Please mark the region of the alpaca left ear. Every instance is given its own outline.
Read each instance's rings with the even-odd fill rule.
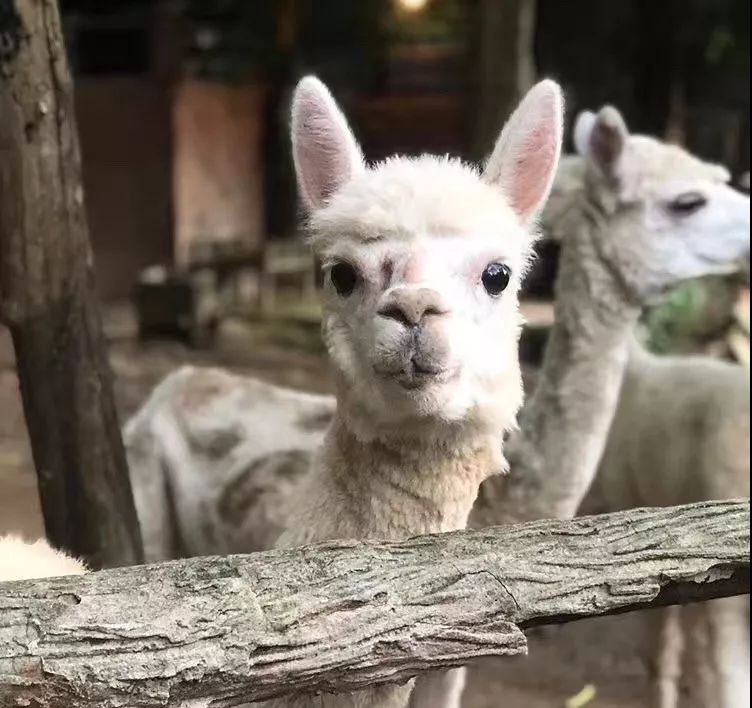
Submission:
[[[313,76],[307,76],[298,83],[294,93],[291,112],[291,131],[292,149],[298,185],[302,197],[310,212],[323,207],[332,195],[365,167],[362,154],[344,116],[324,84]]]
[[[541,211],[550,192],[561,152],[563,125],[563,98],[561,88],[553,80],[543,80],[534,86],[523,99],[504,127],[486,164],[483,175],[484,180],[500,189],[523,225],[530,226]]]

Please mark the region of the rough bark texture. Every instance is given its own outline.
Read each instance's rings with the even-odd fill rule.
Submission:
[[[225,707],[291,692],[347,692],[370,685],[402,680],[427,670],[463,664],[476,657],[525,653],[527,647],[521,628],[680,602],[688,602],[749,592],[749,502],[712,502],[665,509],[640,510],[568,521],[550,521],[416,538],[398,543],[339,541],[290,550],[221,558],[197,558],[73,577],[0,585],[0,693],[5,705],[31,705],[43,708],[166,706],[196,699],[195,705]]]
[[[92,257],[85,218],[78,142],[74,118],[72,86],[64,51],[57,5],[53,0],[0,0],[0,320],[9,326],[13,338],[25,415],[31,440],[47,534],[53,544],[84,558],[95,567],[137,563],[143,555],[112,391],[111,378],[93,286]]]

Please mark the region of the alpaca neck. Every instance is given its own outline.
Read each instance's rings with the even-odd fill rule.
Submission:
[[[465,434],[455,431],[444,437],[435,429],[432,434],[393,441],[389,439],[364,439],[352,429],[346,406],[338,399],[337,411],[311,469],[298,489],[290,517],[292,523],[279,539],[278,547],[288,547],[332,539],[374,539],[399,540],[412,536],[464,528],[482,481],[501,468],[503,461],[498,437],[494,434]],[[408,706],[413,680],[406,684],[371,687],[352,694],[288,697],[276,699],[264,704],[265,708],[340,708],[404,708]]]
[[[492,435],[452,436],[444,440],[437,436],[428,442],[419,439],[390,442],[381,440],[364,441],[353,433],[344,418],[336,417],[326,443],[325,452],[330,462],[326,467],[331,480],[353,511],[359,537],[403,538],[411,535],[441,532],[464,528],[481,483],[500,468],[501,455],[498,440]]]
[[[299,491],[294,517],[295,523],[281,541],[284,546],[336,538],[375,538],[396,540],[415,535],[448,531],[465,527],[481,482],[500,469],[503,462],[498,436],[492,434],[452,435],[446,438],[436,435],[426,442],[425,438],[390,440],[364,440],[351,429],[347,417],[338,411],[328,431],[323,445],[314,462],[312,471]]]
[[[607,439],[628,357],[631,335],[640,314],[639,304],[598,250],[598,243],[605,243],[607,223],[596,225],[582,221],[581,230],[566,235],[563,241],[556,291],[555,321],[545,353],[537,388],[520,415],[519,429],[503,447],[511,469],[509,477],[489,481],[483,485],[471,523],[475,526],[544,517],[570,518],[575,514],[594,477]]]

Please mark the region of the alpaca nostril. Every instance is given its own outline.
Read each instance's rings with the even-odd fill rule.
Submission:
[[[422,364],[414,355],[410,361],[412,365],[414,373],[420,375],[427,375],[436,373],[435,370]]]
[[[416,320],[410,317],[405,311],[395,304],[391,304],[379,310],[379,315],[388,319],[392,319],[397,321],[409,328],[417,325],[419,320]]]
[[[447,314],[448,310],[441,308],[437,306],[430,306],[425,309],[421,317],[434,316],[439,316]]]

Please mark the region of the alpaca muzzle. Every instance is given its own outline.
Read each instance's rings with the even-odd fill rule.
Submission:
[[[404,329],[397,338],[390,341],[391,346],[380,346],[378,359],[373,362],[374,369],[381,377],[393,380],[407,390],[421,389],[433,385],[446,383],[456,376],[458,369],[451,365],[449,339],[440,323],[428,323]]]

